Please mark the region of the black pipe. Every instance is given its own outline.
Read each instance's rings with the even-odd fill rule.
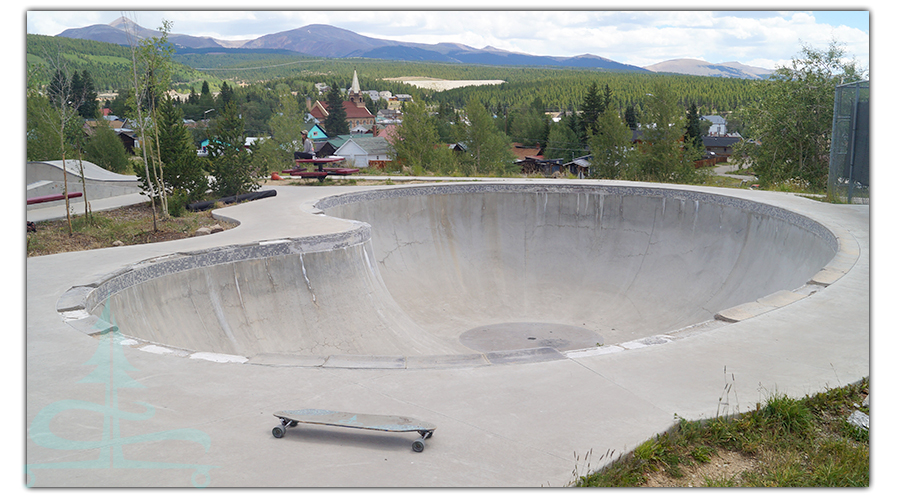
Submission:
[[[187,209],[194,212],[207,210],[215,206],[216,203],[231,204],[239,202],[256,200],[276,196],[277,192],[274,190],[267,190],[263,191],[260,191],[221,198],[217,200],[203,201],[191,203],[186,206]]]

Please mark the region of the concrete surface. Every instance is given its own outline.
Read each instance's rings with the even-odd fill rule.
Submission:
[[[628,218],[599,218],[601,225],[573,228],[532,218],[504,227],[472,215],[464,225],[475,232],[452,240],[467,243],[455,256],[491,255],[489,233],[511,234],[523,227],[544,228],[542,234],[520,233],[518,246],[535,250],[550,269],[515,276],[515,268],[476,270],[453,281],[434,247],[451,241],[438,229],[422,244],[423,227],[442,228],[440,214],[462,214],[474,199],[397,196],[393,187],[283,187],[275,197],[216,211],[242,224],[226,232],[179,241],[27,259],[26,351],[26,483],[35,486],[564,486],[579,472],[601,467],[607,449],[613,458],[671,426],[676,416],[693,419],[749,409],[773,391],[797,396],[856,381],[869,374],[869,206],[831,205],[781,193],[614,182],[570,181],[498,181],[499,190],[475,183],[483,207],[497,195],[498,221],[536,205],[516,195],[497,191],[546,189],[554,213],[585,214],[592,203],[621,207],[621,213],[656,213],[656,222],[623,227]],[[502,323],[509,319],[483,315],[472,301],[450,311],[417,309],[418,300],[434,300],[435,281],[445,289],[449,306],[471,295],[482,301],[505,280],[511,290],[544,286],[553,273],[565,272],[565,259],[551,260],[554,248],[530,241],[580,237],[588,241],[599,231],[617,243],[593,255],[577,255],[578,263],[610,258],[625,277],[606,294],[612,299],[632,281],[632,301],[683,281],[673,296],[692,292],[705,267],[741,270],[724,296],[659,327],[656,320],[697,302],[694,298],[672,308],[665,293],[651,296],[650,307],[633,317],[653,316],[643,334],[605,340],[603,346],[569,351],[552,348],[481,352],[451,343],[471,324]],[[311,312],[291,317],[298,332],[316,331],[312,303],[334,322],[332,294],[347,310],[343,332],[389,334],[385,350],[354,352],[231,352],[133,340],[131,330],[155,331],[134,321],[136,316],[191,337],[211,316],[181,322],[180,302],[229,298],[194,308],[211,313],[221,332],[242,335],[235,311],[249,303],[261,328],[251,329],[259,339],[268,335],[266,316],[305,306]],[[438,425],[423,454],[411,451],[411,435],[298,427],[280,440],[271,435],[275,411],[304,408],[409,415]],[[746,233],[703,258],[674,259],[727,241],[726,231],[693,238],[681,238],[696,198],[698,215],[712,210],[724,228],[745,227]],[[144,269],[153,279],[136,279],[142,302],[155,294],[173,298],[141,307],[125,296],[133,286],[121,287],[120,297],[80,311],[113,277],[138,276]],[[623,257],[627,233],[642,234],[644,247],[656,245],[647,276]],[[557,193],[577,189],[677,191],[663,210],[659,199]],[[369,224],[317,214],[316,202],[337,194],[350,194],[357,203],[318,203],[323,210],[368,220]],[[582,304],[551,322],[573,326],[580,313],[605,315]],[[197,275],[197,261],[243,253],[251,257],[213,264]],[[541,309],[537,299],[525,303],[542,313],[523,319],[538,324],[557,308]],[[485,293],[457,292],[450,287],[476,279]],[[749,257],[769,249],[764,267],[747,267]],[[350,302],[341,284],[369,287]],[[562,303],[569,297],[565,283],[551,282]],[[284,298],[290,286],[297,298],[263,306],[270,297]],[[422,345],[406,351],[413,335],[423,332]],[[289,250],[276,257],[259,257],[279,245]],[[502,252],[481,262],[509,262]],[[722,257],[734,252],[744,256],[727,265]],[[401,253],[390,252],[397,241],[409,243]],[[709,201],[733,195],[726,207]],[[528,260],[521,248],[508,258]],[[753,216],[735,209],[740,206],[754,207]],[[389,263],[399,256],[411,269]],[[179,261],[193,270],[173,272]],[[575,460],[593,450],[594,461]],[[510,300],[516,293],[503,292],[497,300]],[[338,242],[332,251],[315,246]],[[242,293],[220,292],[226,284]],[[403,211],[397,203],[421,209]],[[569,284],[578,276],[562,274]]]
[[[734,178],[744,181],[747,183],[755,183],[759,180],[756,176],[750,175],[743,175],[733,174],[729,172],[738,171],[740,166],[732,164],[721,164],[713,167],[713,172],[717,175]]]
[[[68,160],[57,160],[55,161],[38,161],[26,163],[27,198],[63,193],[67,183],[69,192],[82,192],[92,206],[95,200],[141,193],[137,176],[118,174],[104,169],[88,161]],[[65,206],[65,200],[41,203],[41,207]],[[70,199],[70,205],[83,206],[83,199]],[[84,179],[82,183],[82,172]]]

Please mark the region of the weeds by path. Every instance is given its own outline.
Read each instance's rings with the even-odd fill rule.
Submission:
[[[868,378],[861,382],[800,399],[775,394],[754,411],[735,416],[722,416],[706,421],[687,421],[682,418],[672,430],[639,445],[633,451],[595,473],[579,477],[575,486],[619,486],[794,487],[869,487],[869,432],[846,422],[855,409],[869,413],[861,404],[868,392]]]
[[[225,229],[232,228],[235,224],[214,220],[210,211],[202,212],[186,212],[180,217],[172,217],[158,220],[156,232],[152,230],[152,214],[150,206],[146,203],[107,211],[93,213],[91,218],[86,218],[83,214],[72,217],[73,234],[69,235],[65,220],[35,222],[37,232],[27,232],[27,257],[109,247],[119,240],[125,245],[141,244],[173,240],[192,237],[199,227],[218,224]]]

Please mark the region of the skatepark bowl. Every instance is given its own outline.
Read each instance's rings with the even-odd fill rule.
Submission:
[[[820,223],[779,207],[739,198],[685,189],[619,185],[450,183],[357,191],[320,199],[310,213],[344,220],[349,228],[332,234],[275,240],[169,255],[138,263],[86,285],[73,287],[58,301],[58,309],[72,325],[90,334],[108,331],[110,322],[137,344],[183,355],[217,355],[241,362],[300,366],[406,368],[471,366],[511,362],[533,362],[610,352],[634,342],[663,343],[696,332],[725,326],[749,311],[769,310],[805,297],[821,288],[812,278],[839,252],[839,240]]]

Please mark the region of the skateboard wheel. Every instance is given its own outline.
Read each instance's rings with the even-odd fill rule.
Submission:
[[[295,421],[291,421],[288,425],[288,427],[296,427],[298,424],[299,423]]]
[[[285,432],[285,428],[282,426],[277,426],[272,429],[272,433],[275,438],[282,438]]]
[[[423,439],[418,439],[413,442],[412,447],[413,451],[417,452],[421,452],[425,449],[425,444]]]

